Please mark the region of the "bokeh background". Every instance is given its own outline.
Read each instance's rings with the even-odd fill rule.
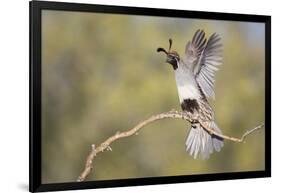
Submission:
[[[42,183],[74,182],[84,167],[86,157],[91,149],[91,144],[99,144],[118,131],[123,131],[133,127],[140,121],[145,119],[154,114],[180,108],[172,67],[165,63],[165,56],[156,52],[157,47],[168,48],[168,38],[173,38],[173,49],[183,55],[185,44],[190,40],[197,29],[204,29],[208,37],[215,32],[221,35],[224,46],[224,62],[216,76],[216,84],[215,88],[216,100],[211,102],[216,114],[216,122],[225,134],[232,136],[241,136],[246,130],[254,127],[264,121],[264,113],[265,87],[264,83],[265,63],[264,24],[258,23],[160,17],[136,16],[44,10],[42,17]],[[181,120],[173,120],[169,119],[156,122],[147,126],[137,135],[120,140],[112,144],[113,151],[105,152],[96,157],[94,172],[90,174],[87,180],[100,180],[183,175],[231,172],[264,170],[264,131],[262,130],[250,136],[245,143],[236,143],[225,141],[225,145],[221,152],[212,154],[209,160],[195,160],[185,152],[185,139],[190,125]]]

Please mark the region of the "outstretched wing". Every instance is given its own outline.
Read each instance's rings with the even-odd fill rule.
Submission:
[[[218,66],[222,64],[222,45],[220,41],[221,39],[219,35],[215,33],[210,36],[204,48],[201,52],[201,55],[197,61],[196,65],[194,65],[193,71],[197,81],[203,92],[207,97],[212,97],[214,100],[215,96],[214,91],[215,73],[218,69]]]
[[[189,41],[186,45],[185,49],[185,53],[184,62],[187,67],[194,69],[194,68],[200,59],[200,55],[201,56],[205,46],[206,42],[205,33],[204,31],[199,29],[199,30],[196,31],[193,37],[191,42]]]

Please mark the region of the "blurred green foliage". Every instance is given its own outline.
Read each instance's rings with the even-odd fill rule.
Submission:
[[[86,157],[89,152],[92,143],[98,144],[118,131],[127,130],[143,120],[154,114],[180,108],[172,67],[165,62],[165,55],[156,53],[156,47],[168,47],[168,38],[172,37],[174,41],[172,49],[177,50],[181,54],[184,50],[185,45],[197,29],[204,29],[209,37],[214,32],[221,34],[224,47],[224,62],[216,76],[216,100],[211,102],[216,114],[216,122],[225,134],[233,136],[241,136],[247,129],[252,128],[264,121],[265,110],[264,105],[265,96],[264,75],[264,54],[265,50],[264,39],[264,24],[258,23],[173,18],[73,12],[44,10],[42,18],[42,150],[42,183],[50,183],[75,181],[83,168]],[[264,131],[262,130],[249,137],[246,142],[239,144],[227,141],[221,152],[212,154],[210,160],[195,160],[185,152],[185,139],[190,125],[180,120],[163,120],[149,125],[141,131],[139,135],[120,140],[112,145],[113,151],[100,154],[95,160],[95,168],[87,180],[98,180],[196,174],[264,170]]]

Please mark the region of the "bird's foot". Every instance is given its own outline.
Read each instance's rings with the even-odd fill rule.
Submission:
[[[191,124],[196,124],[200,122],[197,120],[192,119],[191,122]]]
[[[199,123],[198,118],[198,114],[192,114],[191,117],[191,124],[194,124]]]

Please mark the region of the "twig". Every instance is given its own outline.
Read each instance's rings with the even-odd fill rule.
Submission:
[[[171,111],[154,115],[147,119],[141,122],[137,125],[131,129],[123,132],[118,132],[114,135],[110,137],[102,143],[97,147],[93,144],[92,149],[87,158],[84,170],[82,172],[78,178],[77,181],[78,182],[84,181],[85,179],[93,169],[93,161],[97,154],[104,151],[105,150],[112,150],[110,146],[110,144],[119,139],[131,136],[138,133],[139,130],[144,127],[150,123],[151,123],[158,120],[170,118],[181,119],[191,122],[195,121],[199,122],[201,126],[211,134],[221,138],[235,142],[243,142],[247,136],[251,134],[255,131],[263,127],[264,125],[262,124],[250,130],[243,134],[241,138],[229,137],[229,136],[218,133],[216,133],[213,129],[208,126],[207,122],[205,122],[199,119],[195,116],[190,113],[184,112],[180,112],[173,110],[171,110]]]
[[[243,142],[246,137],[255,131],[262,128],[264,125],[263,123],[253,129],[249,130],[243,134],[243,135],[240,140],[240,142]]]

